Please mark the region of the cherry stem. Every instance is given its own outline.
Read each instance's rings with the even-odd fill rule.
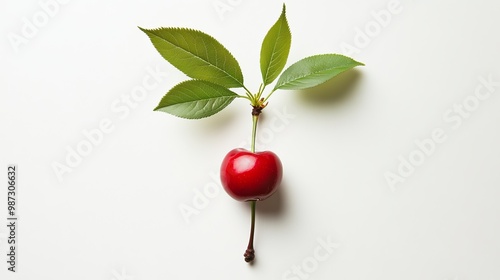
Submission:
[[[256,201],[250,201],[251,205],[251,225],[249,242],[246,250],[244,256],[246,262],[252,262],[255,257],[255,251],[253,247],[254,234],[255,224],[255,215]],[[255,154],[255,149],[256,135],[258,119],[262,109],[261,107],[254,106],[252,113],[252,123],[253,121],[252,130],[251,152]]]
[[[252,112],[252,119],[253,123],[252,128],[252,135],[251,148],[251,152],[254,153],[255,153],[255,149],[256,135],[258,119],[260,113],[261,112],[257,113]],[[252,111],[256,111],[255,109]]]
[[[254,232],[255,226],[255,215],[256,201],[254,200],[250,201],[251,205],[251,226],[249,242],[246,250],[244,254],[245,260],[247,262],[251,262],[254,260],[255,256],[255,251],[253,247]]]

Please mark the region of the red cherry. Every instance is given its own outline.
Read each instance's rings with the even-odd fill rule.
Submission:
[[[282,163],[276,154],[270,151],[265,151],[253,153],[244,149],[238,148],[230,151],[223,160],[220,173],[222,185],[228,194],[235,199],[241,201],[250,201],[263,200],[269,197],[275,192],[281,181],[282,177]]]

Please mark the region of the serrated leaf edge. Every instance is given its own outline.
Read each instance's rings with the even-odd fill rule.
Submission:
[[[241,86],[239,87],[244,87],[243,81],[244,81],[243,75],[239,63],[233,54],[221,43],[217,39],[210,35],[202,31],[196,29],[181,27],[162,27],[150,29],[139,27],[138,28],[142,31],[148,35],[151,40],[151,36],[155,36],[155,37],[167,42],[188,53],[194,56],[199,58],[205,62],[211,67],[217,68],[223,72],[229,77],[231,78]],[[193,32],[200,33],[212,39],[220,45],[223,49],[227,51],[230,56],[236,63],[238,67],[239,71],[241,75],[241,82],[236,78],[228,73],[226,71],[199,57],[193,53],[186,50],[177,46],[169,41],[162,38],[151,32],[157,31],[166,30],[164,29],[171,30],[188,31]],[[187,75],[188,74],[179,69],[182,72]],[[206,81],[209,82],[211,81]]]
[[[277,21],[278,22],[280,21],[283,16],[284,19],[284,24],[286,28],[286,30],[291,36],[291,32],[287,17],[286,16],[286,6],[283,2],[283,7],[282,12],[280,16]],[[275,79],[279,77],[279,73],[272,81],[266,82],[268,77],[269,77],[269,70],[275,59],[274,55],[272,55],[267,67],[266,71],[266,75],[263,79],[263,83],[267,85],[268,84],[272,83]],[[274,51],[277,45],[278,44],[274,44],[272,53],[276,53]],[[280,27],[280,32],[282,29],[282,24]],[[288,60],[288,56],[287,54],[287,59],[285,60]],[[280,70],[282,71],[284,67]],[[274,25],[270,28],[274,27]],[[266,36],[267,38],[267,33]]]
[[[164,95],[160,101],[160,103],[157,107],[152,110],[165,113],[173,115],[180,118],[187,119],[201,119],[209,117],[214,115],[218,113],[224,109],[226,107],[235,99],[242,96],[223,86],[212,82],[199,79],[193,79],[189,80],[183,81],[174,86]],[[221,98],[232,99],[228,104],[215,113],[213,114],[201,117],[190,117],[180,116],[176,114],[162,110],[163,109],[170,106],[193,102],[193,101],[180,102],[175,104],[160,107],[160,105],[163,99],[170,92],[175,88],[181,85],[189,82],[193,82],[194,81],[200,81],[208,84],[226,88],[226,89],[234,94],[235,95],[224,95],[217,98]],[[204,98],[202,99],[198,99],[201,100],[207,100],[212,98]]]
[[[319,55],[314,55],[306,57],[295,62],[282,72],[282,74],[286,72],[286,71],[297,63],[303,60],[305,60],[314,57],[327,56],[332,55],[336,55],[344,57],[352,60],[357,64],[353,66],[348,67],[347,70],[351,68],[353,68],[357,66],[365,66],[365,64],[357,61],[347,56],[339,54],[317,54]],[[314,72],[310,74],[312,75],[331,70],[333,68],[330,68],[325,70]],[[279,87],[277,83],[274,89],[275,90],[282,89],[282,86],[287,85],[285,84],[279,85]],[[309,76],[310,75],[306,75],[302,76],[299,76],[292,81],[294,81],[299,80],[305,77]],[[278,81],[279,83],[279,79],[278,77]]]

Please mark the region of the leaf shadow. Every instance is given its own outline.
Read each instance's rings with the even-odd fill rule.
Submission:
[[[237,108],[235,108],[229,104],[223,111],[219,112],[214,115],[204,118],[197,120],[188,120],[194,128],[192,130],[197,132],[205,136],[212,134],[219,135],[220,131],[228,128],[232,122],[233,122],[237,119],[236,117],[238,114]]]
[[[352,69],[337,76],[322,84],[311,88],[300,90],[297,95],[301,102],[313,106],[330,106],[344,102],[354,93],[357,82],[361,76],[361,72],[357,69]]]

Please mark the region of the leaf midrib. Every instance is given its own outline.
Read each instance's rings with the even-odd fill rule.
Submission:
[[[276,59],[274,54],[277,46],[278,45],[277,42],[279,39],[282,33],[283,28],[282,28],[284,23],[283,22],[280,16],[280,23],[279,30],[277,38],[278,38],[274,44],[273,45],[273,49],[271,54],[271,58],[268,64],[268,66],[266,70],[266,76],[264,80],[266,82],[269,77],[269,70],[271,67],[273,60],[275,60]]]
[[[342,67],[333,67],[323,70],[316,71],[311,73],[307,75],[298,76],[298,77],[291,80],[286,83],[280,85],[280,87],[284,85],[289,84],[297,80],[301,79],[305,77],[314,75],[322,72],[326,72],[331,70],[334,69],[340,68],[340,69],[344,68],[348,68],[348,66],[344,66]]]
[[[238,96],[236,95],[231,95],[229,96],[224,96],[214,97],[202,98],[194,100],[185,101],[181,102],[178,102],[174,104],[168,105],[169,106],[178,104],[191,103],[200,101],[204,101],[212,99],[220,99],[231,98],[235,98]]]
[[[149,33],[154,36],[165,42],[166,42],[174,47],[192,55],[193,56],[203,61],[211,67],[215,68],[226,74],[226,75],[232,79],[240,85],[243,86],[243,84],[230,74],[226,71],[220,68],[206,60],[200,57],[192,52],[185,49],[177,45],[172,42],[161,37],[153,33],[148,30]],[[206,47],[206,43],[204,39],[203,38],[202,40]],[[184,35],[181,35],[183,38],[185,41]],[[217,51],[216,54],[217,56]]]

